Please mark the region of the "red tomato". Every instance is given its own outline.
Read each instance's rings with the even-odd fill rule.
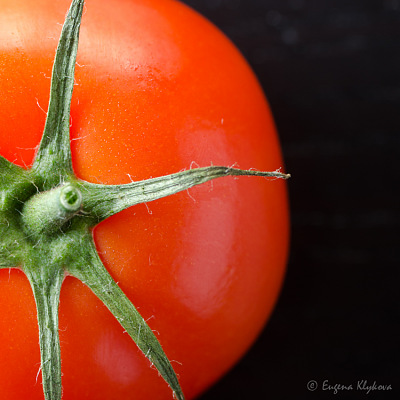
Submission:
[[[171,173],[196,166],[233,165],[247,169],[274,170],[282,166],[281,153],[270,110],[255,76],[234,46],[208,21],[179,2],[167,0],[87,0],[82,25],[71,114],[72,158],[77,177],[93,182],[122,183]],[[186,398],[193,398],[212,384],[244,354],[264,325],[275,303],[283,278],[288,246],[288,212],[285,182],[243,177],[221,179],[148,204],[135,206],[101,223],[94,231],[95,241],[104,264],[153,329],[178,375]],[[48,99],[52,62],[69,0],[0,0],[0,154],[23,167],[31,164],[43,130]],[[172,392],[107,309],[83,284],[68,277],[61,292],[60,323],[63,381],[64,400],[170,399]],[[39,369],[40,362],[35,304],[28,281],[19,270],[0,270],[0,398],[10,400],[43,400]]]

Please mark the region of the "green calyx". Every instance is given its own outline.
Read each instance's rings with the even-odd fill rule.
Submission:
[[[44,396],[45,400],[60,400],[62,391],[61,372],[61,356],[58,332],[58,312],[60,291],[65,275],[72,275],[86,284],[108,308],[169,385],[177,399],[184,399],[177,377],[157,338],[131,302],[122,291],[103,265],[96,251],[91,231],[94,226],[105,219],[133,205],[158,199],[220,177],[246,175],[287,179],[289,175],[276,172],[247,171],[220,166],[193,169],[170,175],[123,185],[101,185],[82,181],[74,175],[72,166],[69,133],[70,109],[83,0],[73,0],[62,30],[53,68],[50,99],[45,128],[32,168],[27,170],[17,166],[0,156],[0,268],[22,268],[31,283],[37,307],[41,356],[41,366]]]

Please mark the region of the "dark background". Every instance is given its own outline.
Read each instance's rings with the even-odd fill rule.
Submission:
[[[223,379],[200,399],[283,399],[358,398],[389,399],[399,398],[400,378],[399,258],[398,254],[400,215],[397,197],[399,193],[399,174],[400,56],[400,0],[184,0],[187,4],[198,10],[227,34],[243,53],[257,74],[270,102],[280,134],[287,170],[293,175],[289,183],[292,221],[292,245],[286,281],[275,312],[259,340],[243,360]],[[368,385],[391,385],[394,390],[365,392],[356,389],[359,380],[368,380]],[[331,385],[353,385],[353,391],[340,390],[338,394],[322,388],[324,379]],[[314,379],[319,387],[314,391],[307,390],[307,383]]]

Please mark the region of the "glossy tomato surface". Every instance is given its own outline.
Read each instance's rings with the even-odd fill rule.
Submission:
[[[220,32],[202,17],[178,2],[167,0],[87,0],[83,16],[71,113],[71,143],[74,169],[78,177],[93,182],[113,184],[159,176],[199,166],[234,165],[244,169],[275,170],[283,166],[278,140],[269,108],[257,80],[240,54]],[[283,278],[288,246],[288,218],[286,188],[283,181],[244,177],[224,178],[148,204],[135,206],[101,223],[94,231],[95,241],[104,264],[155,332],[179,377],[186,397],[193,398],[212,384],[244,354],[264,325],[274,306]],[[0,154],[19,165],[29,167],[42,134],[47,106],[52,64],[62,23],[69,5],[69,0],[0,0]],[[81,282],[67,276],[61,293],[60,324],[64,400],[171,399],[172,392],[107,309]],[[0,398],[10,400],[43,400],[36,314],[33,296],[27,280],[20,270],[0,270]]]

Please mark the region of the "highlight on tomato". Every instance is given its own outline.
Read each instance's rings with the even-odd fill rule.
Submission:
[[[281,150],[269,106],[253,72],[233,44],[207,20],[183,4],[172,0],[84,0],[0,0],[0,308],[0,398],[10,400],[67,400],[192,399],[202,393],[231,368],[252,344],[272,312],[282,283],[288,251],[288,205]]]

